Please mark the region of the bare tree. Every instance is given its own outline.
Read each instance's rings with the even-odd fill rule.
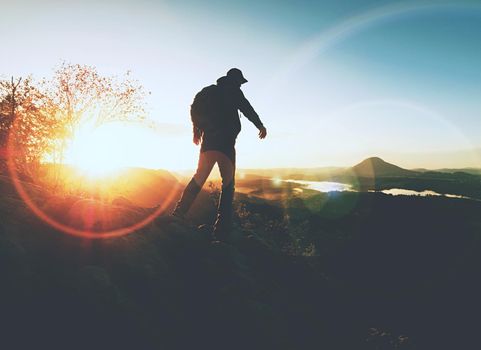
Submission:
[[[43,83],[45,94],[54,106],[55,119],[60,121],[62,128],[62,135],[55,140],[56,145],[53,150],[51,159],[57,164],[64,163],[65,152],[69,143],[75,136],[75,132],[86,123],[94,129],[108,122],[121,121],[133,121],[140,122],[145,121],[144,98],[145,94],[142,86],[135,80],[130,77],[130,71],[122,77],[100,75],[95,67],[86,65],[74,64],[63,62],[55,71],[52,79]],[[57,177],[62,176],[58,172]]]
[[[145,122],[144,98],[145,94],[142,86],[127,73],[122,77],[100,75],[95,67],[64,62],[55,71],[52,79],[34,83],[32,77],[0,80],[0,147],[5,148],[9,135],[15,134],[12,139],[16,162],[23,173],[28,173],[37,168],[47,154],[52,162],[57,165],[64,163],[66,148],[78,129],[86,122],[94,128],[106,123],[117,121]],[[61,180],[59,173],[56,180]]]
[[[84,65],[64,63],[55,71],[53,79],[49,82],[47,88],[48,94],[57,107],[57,112],[64,124],[68,138],[82,122],[93,121],[94,126],[98,126],[110,121],[139,121],[145,119],[145,112],[143,107],[144,93],[142,86],[132,79],[129,72],[121,79],[114,76],[100,76],[95,67]]]
[[[9,132],[13,124],[17,110],[18,103],[17,102],[17,91],[22,80],[22,78],[15,79],[12,76],[11,80],[0,80],[0,98],[1,96],[0,105],[0,145],[5,148],[8,138]]]
[[[14,160],[18,170],[23,175],[33,175],[32,172],[37,169],[43,155],[51,150],[53,145],[52,141],[58,132],[58,121],[52,116],[53,106],[47,96],[44,94],[34,85],[31,77],[21,78],[13,78],[0,81],[0,144],[6,154],[7,143],[10,138],[10,147],[9,152],[14,152],[11,155]]]

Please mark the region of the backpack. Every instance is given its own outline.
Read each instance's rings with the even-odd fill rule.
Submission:
[[[215,124],[218,118],[222,102],[222,98],[220,94],[219,87],[216,85],[211,85],[204,88],[199,92],[196,95],[190,109],[191,119],[194,127],[203,131]]]

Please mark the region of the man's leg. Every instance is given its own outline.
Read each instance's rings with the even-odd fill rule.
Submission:
[[[222,241],[227,239],[232,227],[233,204],[233,200],[235,189],[235,149],[233,148],[225,152],[221,152],[217,160],[222,180],[222,190],[219,203],[217,219],[214,225],[214,234],[216,238]]]
[[[208,177],[216,161],[215,157],[210,153],[212,151],[207,151],[205,152],[200,152],[198,164],[196,172],[184,190],[182,195],[173,212],[172,215],[182,217],[187,213]]]

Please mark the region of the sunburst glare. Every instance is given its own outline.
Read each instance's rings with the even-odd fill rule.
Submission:
[[[125,140],[122,139],[114,127],[109,127],[109,125],[102,126],[95,128],[89,125],[83,125],[76,133],[65,154],[65,163],[73,165],[78,170],[87,176],[96,177],[102,177],[114,174],[127,165],[123,156],[125,152]]]

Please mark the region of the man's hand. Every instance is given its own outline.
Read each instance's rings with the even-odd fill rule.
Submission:
[[[264,139],[266,137],[267,133],[267,131],[265,127],[263,125],[259,130],[259,134],[258,134],[260,139]]]
[[[202,131],[199,129],[195,127],[193,129],[193,141],[195,145],[199,145],[200,141],[201,143],[202,135]]]

